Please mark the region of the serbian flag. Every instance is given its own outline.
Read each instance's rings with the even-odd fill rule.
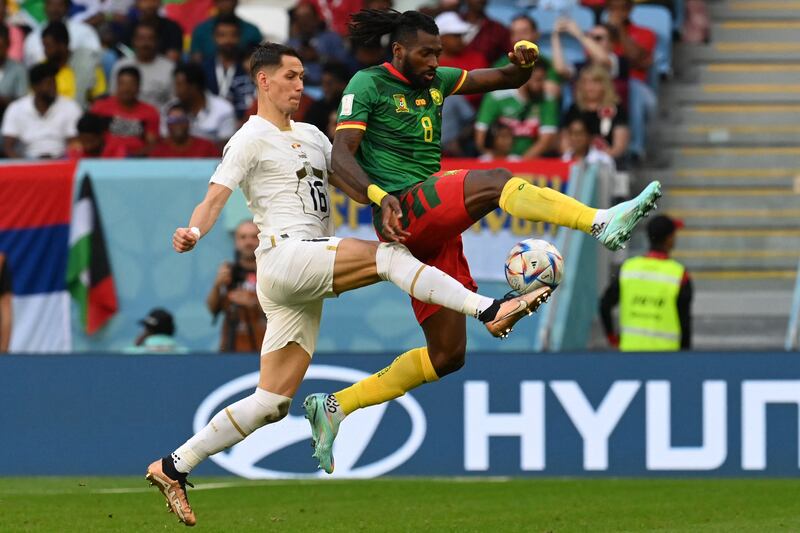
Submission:
[[[71,350],[70,302],[65,279],[69,238],[71,201],[75,168],[75,162],[4,165],[0,174],[0,250],[6,255],[12,280],[13,296],[13,320],[10,350],[14,352],[62,352]]]
[[[80,320],[88,334],[93,334],[105,324],[118,310],[117,298],[100,218],[90,178],[87,174],[82,181],[77,199],[73,208],[72,222],[69,234],[69,253],[66,278],[69,291],[78,304],[80,315]]]

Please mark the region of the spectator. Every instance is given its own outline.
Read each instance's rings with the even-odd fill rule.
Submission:
[[[535,20],[526,15],[518,15],[511,22],[509,29],[509,34],[510,38],[508,46],[508,51],[510,51],[515,43],[522,40],[526,40],[534,43],[538,43],[540,39],[540,34]],[[545,94],[551,98],[558,99],[561,94],[561,79],[555,68],[551,59],[544,55],[540,55],[536,62],[543,64],[547,69],[547,75],[545,83]],[[496,69],[509,64],[508,55],[504,54],[493,65]]]
[[[584,34],[572,19],[561,18],[555,23],[554,31],[551,36],[554,64],[559,75],[566,79],[572,80],[582,68],[592,65],[598,65],[608,69],[614,82],[615,89],[620,97],[621,102],[627,102],[628,67],[627,60],[616,55],[613,50],[613,44],[617,29],[606,24],[599,24]],[[567,33],[573,36],[583,47],[587,54],[587,61],[575,65],[569,64],[563,53],[560,37],[561,33]]]
[[[117,139],[125,144],[128,155],[135,156],[146,155],[158,139],[159,131],[159,112],[155,107],[140,101],[138,97],[141,83],[141,75],[137,67],[125,67],[117,71],[116,90],[113,95],[99,100],[92,105],[91,110],[95,114],[110,118],[109,137]]]
[[[0,252],[0,353],[7,353],[9,350],[13,319],[12,297],[13,297],[10,273],[5,255]]]
[[[580,164],[584,162],[588,164],[596,163],[608,165],[614,165],[614,161],[608,153],[602,150],[598,149],[591,131],[591,126],[588,120],[582,115],[575,115],[569,122],[565,124],[566,144],[567,148],[562,155],[562,160],[566,162]]]
[[[155,308],[143,319],[138,322],[145,328],[134,341],[134,345],[125,349],[125,353],[184,353],[188,351],[185,347],[181,345],[174,339],[175,327],[172,315],[164,309],[160,308]]]
[[[111,79],[113,68],[118,61],[131,53],[131,50],[119,40],[119,37],[113,25],[109,22],[103,22],[97,29],[102,48],[100,62],[104,75],[107,80]]]
[[[343,39],[336,33],[325,28],[325,24],[318,16],[312,5],[302,1],[291,11],[291,36],[287,44],[297,50],[303,63],[305,71],[305,84],[313,86],[320,86],[322,76],[322,65],[327,62],[335,62],[351,64],[352,60],[345,48]]]
[[[608,70],[601,66],[597,65],[583,69],[580,73],[576,84],[575,103],[569,108],[564,117],[562,124],[568,124],[577,116],[582,116],[590,126],[590,134],[598,136],[598,146],[614,158],[618,165],[624,165],[624,157],[627,150],[630,134],[627,123],[627,115],[624,108],[618,106],[619,100],[612,84]]]
[[[6,108],[12,101],[25,95],[28,91],[27,74],[23,66],[19,63],[9,58],[8,54],[9,46],[9,28],[0,21],[0,120]]]
[[[124,158],[128,155],[125,142],[117,137],[111,137],[107,136],[109,119],[92,113],[85,113],[77,123],[78,141],[68,148],[67,157],[71,159],[94,158]]]
[[[84,49],[70,50],[69,45],[69,36],[66,26],[60,22],[52,22],[44,29],[41,36],[47,61],[57,68],[56,81],[58,93],[62,96],[73,99],[80,105],[85,108],[89,102],[106,93],[106,80],[98,61],[98,56]]]
[[[221,312],[225,314],[221,333],[220,352],[246,352],[259,351],[266,331],[266,318],[260,306],[256,290],[256,263],[255,252],[259,243],[258,237],[259,229],[252,221],[244,221],[237,226],[234,236],[235,244],[235,259],[233,263],[225,262],[220,267],[214,284],[207,298],[207,307],[216,318]]]
[[[626,260],[621,267],[619,278],[613,280],[603,295],[600,304],[600,312],[604,330],[611,346],[618,347],[623,351],[673,351],[691,349],[691,305],[693,293],[692,282],[684,266],[668,257],[675,245],[676,231],[682,227],[682,223],[660,214],[652,219],[647,227],[650,250],[647,255]],[[612,309],[620,304],[620,335],[615,332],[612,320]]]
[[[241,60],[242,52],[239,47],[240,39],[238,21],[229,15],[216,18],[214,36],[217,52],[216,56],[204,60],[203,65],[207,86],[210,92],[224,98],[233,104],[237,118],[241,119],[254,100],[255,87]]]
[[[81,108],[72,100],[58,95],[56,89],[55,70],[53,66],[48,64],[39,64],[29,69],[29,83],[33,92],[13,102],[7,108],[3,118],[1,131],[4,138],[4,148],[7,158],[61,158],[65,154],[67,142],[76,136],[76,124],[82,113]]]
[[[488,18],[485,12],[487,0],[465,0],[466,9],[463,13],[463,19],[474,26],[472,33],[465,38],[470,48],[481,53],[489,64],[494,62],[511,51],[509,47],[509,30],[501,24]]]
[[[638,158],[643,158],[645,151],[645,133],[647,117],[655,114],[657,102],[656,94],[648,84],[648,72],[652,65],[657,38],[654,32],[641,26],[634,25],[630,20],[630,13],[633,7],[633,0],[608,0],[607,5],[608,18],[607,23],[616,29],[619,39],[614,51],[617,55],[626,59],[630,66],[628,107],[630,114],[631,137],[630,142],[630,151]]]
[[[486,131],[485,144],[486,151],[477,159],[485,162],[498,160],[515,161],[521,161],[521,156],[512,153],[514,138],[513,130],[510,126],[501,122],[496,122]]]
[[[217,11],[217,15],[206,20],[198,25],[193,31],[191,41],[191,57],[196,62],[201,62],[206,58],[213,58],[217,52],[213,37],[215,24],[218,17],[227,16],[235,17],[239,25],[240,35],[240,41],[239,45],[241,50],[248,50],[260,44],[262,37],[260,30],[254,25],[236,16],[235,11],[239,0],[213,0]]]
[[[480,107],[475,126],[475,140],[478,151],[482,153],[486,151],[485,141],[486,133],[490,126],[496,122],[504,123],[512,129],[514,140],[512,153],[526,159],[542,157],[556,149],[556,135],[558,128],[558,104],[556,100],[545,95],[544,90],[547,69],[544,65],[536,63],[529,81],[517,89],[510,89],[486,94]]]
[[[173,98],[173,80],[172,76],[175,66],[173,61],[158,53],[157,27],[149,23],[141,22],[133,28],[133,37],[134,57],[124,58],[115,64],[110,81],[111,85],[111,92],[116,92],[116,77],[120,69],[130,67],[136,67],[141,74],[140,100],[160,109]]]
[[[565,125],[566,149],[561,159],[566,162],[581,165],[596,165],[598,169],[598,179],[604,187],[601,197],[609,198],[611,206],[630,197],[628,173],[617,172],[615,160],[606,152],[598,148],[594,137],[591,133],[591,126],[583,116],[575,116],[570,122]]]
[[[484,56],[473,49],[467,47],[464,41],[464,35],[469,32],[472,27],[467,23],[455,12],[447,11],[439,15],[434,19],[437,26],[442,44],[442,52],[439,58],[439,66],[462,68],[469,71],[480,68],[485,68],[488,64]]]
[[[97,33],[92,27],[82,22],[67,19],[71,4],[70,0],[45,0],[45,13],[47,21],[43,26],[48,26],[53,23],[60,23],[66,26],[68,34],[67,42],[71,50],[76,51],[80,49],[85,49],[85,53],[90,52],[99,55],[101,51],[101,44]],[[45,52],[42,39],[42,28],[40,27],[28,34],[24,42],[24,64],[30,66],[45,60]]]
[[[648,71],[653,63],[654,52],[657,42],[657,38],[654,32],[644,27],[635,25],[630,20],[630,13],[634,4],[633,0],[607,0],[607,7],[608,16],[607,24],[616,29],[619,40],[616,44],[614,52],[620,57],[624,57],[630,65],[630,77],[646,83],[648,78]]]
[[[157,53],[164,56],[174,63],[180,60],[183,50],[183,31],[179,24],[168,18],[160,16],[161,0],[136,0],[135,8],[128,17],[128,21],[120,30],[122,37],[122,42],[129,46],[136,48],[135,37],[137,26],[143,23],[154,27],[157,41],[156,49]]]
[[[452,95],[444,100],[442,111],[441,142],[443,157],[470,157],[476,154],[473,138],[473,133],[475,110],[463,95]]]
[[[0,0],[0,25],[5,24],[8,30],[8,46],[7,57],[8,57],[17,62],[23,62],[23,46],[25,35],[21,28],[13,24],[6,21],[8,0]]]
[[[437,16],[435,22],[438,28],[442,45],[442,52],[439,58],[439,66],[461,68],[468,71],[487,67],[488,63],[485,57],[471,47],[467,47],[462,36],[470,30],[471,26],[462,20],[457,13],[448,11]],[[475,109],[480,105],[482,94],[472,94],[465,97]]]
[[[181,104],[177,103],[172,105],[169,109],[166,116],[166,123],[168,135],[166,139],[159,141],[150,153],[150,157],[161,158],[216,158],[220,156],[220,150],[215,144],[207,140],[189,135],[190,121],[187,109]]]
[[[214,142],[221,146],[225,144],[235,131],[236,123],[235,112],[232,104],[226,100],[213,94],[206,90],[204,72],[201,66],[189,63],[176,66],[174,73],[174,85],[176,98],[166,107],[171,108],[172,103],[181,103],[189,111],[190,123],[190,134]],[[166,124],[162,122],[162,134],[166,134]]]
[[[330,114],[332,111],[336,111],[346,86],[350,78],[348,70],[343,64],[337,63],[328,63],[323,66],[322,81],[322,98],[313,102],[306,113],[303,121],[317,126],[322,131],[326,131]]]

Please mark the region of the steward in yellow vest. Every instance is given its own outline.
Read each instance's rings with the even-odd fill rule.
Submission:
[[[621,351],[673,351],[691,349],[691,313],[692,285],[684,266],[668,257],[674,247],[676,230],[683,225],[666,216],[661,215],[654,218],[648,225],[648,237],[650,241],[650,252],[644,256],[631,258],[623,263],[618,278],[612,281],[601,299],[600,310],[603,326],[610,344],[619,347]],[[615,332],[612,321],[612,310],[618,303],[620,307],[619,334]]]

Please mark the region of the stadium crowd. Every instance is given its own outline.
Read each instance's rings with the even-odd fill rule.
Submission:
[[[165,17],[161,0],[118,0],[112,3],[87,0],[43,0],[43,20],[9,15],[8,0],[0,0],[0,112],[2,116],[3,158],[217,157],[233,132],[255,112],[254,87],[249,75],[249,52],[263,39],[259,28],[236,15],[237,0],[213,0],[214,15],[191,28]],[[442,145],[445,156],[519,160],[555,156],[571,161],[588,160],[624,168],[644,156],[646,122],[655,110],[658,80],[654,59],[658,37],[653,30],[630,22],[633,0],[584,1],[595,17],[586,29],[567,16],[558,16],[544,34],[531,14],[519,8],[506,26],[488,15],[486,0],[443,1],[419,8],[435,17],[442,39],[441,65],[471,69],[503,64],[513,43],[523,39],[539,43],[543,51],[529,82],[519,89],[448,98],[443,109]],[[291,10],[288,44],[298,49],[306,69],[306,94],[295,119],[310,122],[332,137],[338,103],[352,73],[388,59],[385,45],[348,42],[347,16],[360,8],[391,9],[391,0],[347,0],[333,4],[322,0],[303,0]],[[575,5],[561,14],[574,13]]]

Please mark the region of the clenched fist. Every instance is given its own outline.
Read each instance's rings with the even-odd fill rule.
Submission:
[[[197,243],[199,238],[197,234],[193,232],[190,228],[177,228],[174,233],[172,243],[173,243],[173,247],[178,253],[182,253],[190,251],[194,248]]]

